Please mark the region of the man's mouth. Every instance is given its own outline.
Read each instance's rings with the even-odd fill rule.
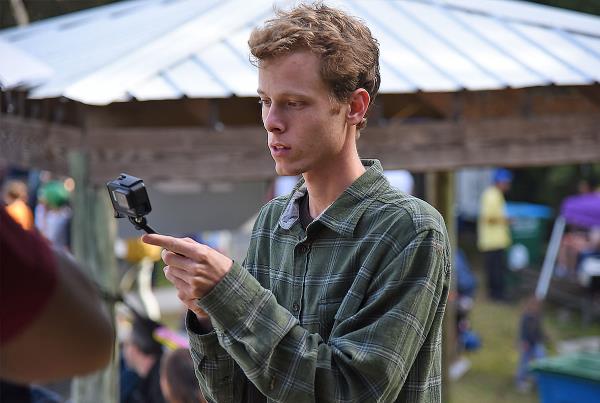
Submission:
[[[271,147],[270,148],[275,151],[289,150],[291,147],[281,144],[273,144],[269,146]]]
[[[275,143],[277,144],[271,144],[270,146],[270,150],[272,157],[277,159],[281,158],[285,158],[288,157],[291,151],[291,147],[288,146],[283,144]]]

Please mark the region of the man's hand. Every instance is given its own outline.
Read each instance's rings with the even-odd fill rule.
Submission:
[[[159,246],[164,248],[161,254],[162,258],[166,265],[164,269],[165,277],[178,289],[178,298],[199,317],[206,317],[206,313],[196,305],[196,300],[202,298],[212,290],[231,269],[233,261],[210,247],[199,243],[189,238],[178,238],[156,234],[147,234],[142,237],[142,241],[149,244]]]

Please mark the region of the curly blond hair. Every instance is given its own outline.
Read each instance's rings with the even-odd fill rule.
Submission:
[[[319,56],[321,61],[320,76],[329,87],[334,98],[341,102],[347,101],[353,91],[362,87],[369,93],[371,105],[376,97],[380,83],[379,60],[379,45],[364,22],[340,10],[317,3],[310,5],[300,5],[288,11],[277,10],[275,18],[266,21],[264,25],[253,30],[248,41],[253,62],[257,65],[264,60],[302,49],[307,49]],[[366,117],[357,127],[359,130],[366,126]]]

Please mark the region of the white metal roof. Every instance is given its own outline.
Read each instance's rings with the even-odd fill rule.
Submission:
[[[237,96],[255,96],[257,69],[250,64],[246,42],[252,28],[273,14],[273,0],[129,0],[46,20],[21,28],[13,28],[0,31],[0,84],[5,88],[23,86],[31,88],[31,98],[49,98],[63,96],[89,104],[105,104],[134,98],[140,100],[175,99],[183,97],[206,98]],[[501,0],[332,0],[328,2],[344,9],[366,21],[381,45],[381,93],[498,89],[545,85],[574,85],[600,82],[600,17],[519,1]],[[23,58],[12,56],[18,52],[47,66],[45,78],[22,69]],[[22,71],[18,80],[6,78],[7,72]]]
[[[53,71],[45,64],[23,51],[0,38],[0,54],[2,58],[0,62],[0,85],[8,87],[18,87],[26,83],[30,85],[38,82],[42,82],[53,75]],[[4,60],[10,60],[10,63],[5,63]]]

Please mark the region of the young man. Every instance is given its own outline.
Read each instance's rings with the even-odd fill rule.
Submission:
[[[278,175],[303,175],[292,194],[276,198],[262,208],[256,221],[246,259],[243,266],[195,241],[156,235],[143,236],[145,242],[164,247],[165,275],[177,288],[179,297],[190,309],[187,324],[197,376],[206,399],[212,402],[310,401],[381,402],[441,402],[441,333],[450,273],[450,253],[444,224],[438,213],[426,203],[393,189],[386,180],[379,161],[359,159],[355,141],[366,122],[365,115],[379,88],[378,45],[365,24],[338,10],[320,5],[304,5],[280,14],[253,32],[248,43],[259,67],[259,92],[268,144]]]

